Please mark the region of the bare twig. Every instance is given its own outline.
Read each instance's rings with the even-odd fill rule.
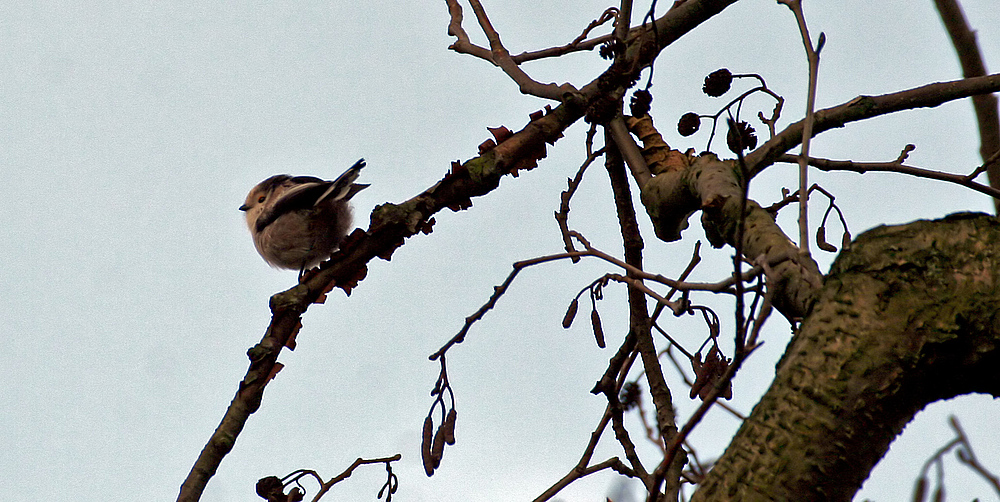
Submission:
[[[986,76],[987,71],[976,40],[975,32],[970,29],[958,0],[935,0],[935,4],[955,48],[962,67],[964,78]],[[996,97],[990,94],[984,94],[971,97],[977,118],[981,146],[980,153],[988,173],[990,186],[1000,190],[1000,164],[995,163],[1000,152],[1000,116],[998,116],[998,102]],[[995,210],[1000,214],[1000,200],[994,199]]]
[[[792,10],[795,16],[807,55],[809,68],[808,94],[802,135],[799,165],[799,194],[807,194],[808,180],[808,166],[809,150],[815,120],[814,109],[818,79],[819,55],[826,36],[821,33],[817,47],[813,46],[801,5],[801,0],[777,0]],[[809,237],[807,204],[808,195],[799,198],[799,247],[801,255],[809,255]]]
[[[617,19],[618,8],[610,7],[604,11],[600,17],[590,23],[579,36],[567,45],[526,52],[517,55],[511,56],[515,63],[520,64],[524,62],[551,57],[556,57],[573,52],[585,50],[591,50],[595,47],[611,40],[614,38],[614,34],[608,34],[591,39],[585,40],[592,30],[608,22]]]
[[[985,479],[999,496],[1000,494],[1000,478],[980,464],[972,449],[972,445],[955,416],[951,416],[949,420],[951,427],[955,430],[956,437],[940,448],[925,462],[920,471],[917,485],[913,499],[922,502],[924,493],[927,487],[927,474],[932,466],[936,467],[938,491],[943,488],[944,456],[953,449],[957,449],[956,453],[959,461],[967,466]]]
[[[595,257],[621,268],[634,277],[628,277],[612,274],[605,276],[611,279],[635,287],[640,287],[640,280],[648,280],[660,283],[672,288],[685,291],[704,291],[716,293],[733,293],[731,288],[737,279],[731,277],[715,283],[692,283],[669,279],[661,275],[647,273],[601,251],[594,248],[575,231],[570,231],[572,236],[581,240],[586,249],[581,251],[553,254],[514,263],[512,271],[501,285],[494,287],[494,293],[486,303],[472,315],[466,318],[465,325],[456,335],[437,351],[430,356],[430,360],[435,360],[446,352],[451,346],[462,342],[473,324],[483,318],[488,311],[494,308],[499,298],[503,296],[519,272],[524,268],[549,262],[577,257]],[[682,311],[679,303],[667,300],[646,287],[642,286],[656,300],[667,305],[679,315]],[[747,280],[761,273],[761,269],[756,267],[743,276],[743,280]]]
[[[656,502],[655,493],[663,482],[666,471],[677,454],[682,444],[697,424],[703,419],[705,415],[731,380],[745,360],[759,346],[748,346],[742,354],[735,354],[733,361],[727,369],[726,373],[719,379],[699,407],[674,438],[669,441],[667,447],[667,452],[658,466],[653,472],[653,487],[647,500],[649,502]]]
[[[848,123],[896,112],[924,107],[934,107],[947,102],[976,95],[1000,91],[1000,73],[986,76],[945,82],[934,83],[898,92],[875,96],[859,96],[845,103],[832,107],[816,111],[813,135],[835,128],[841,127]],[[803,137],[804,121],[800,121],[790,125],[746,156],[746,160],[751,176],[755,176],[775,162],[789,150],[801,143]]]
[[[767,87],[763,78],[757,74],[732,74],[732,79],[743,78],[754,78],[760,82],[760,85],[745,91],[738,96],[732,99],[726,104],[719,108],[717,112],[711,115],[699,115],[699,118],[711,118],[713,122],[712,127],[706,148],[707,152],[711,150],[711,145],[718,127],[719,118],[724,114],[728,114],[732,115],[731,109],[735,104],[737,107],[736,120],[741,120],[740,113],[743,102],[750,96],[756,93],[762,92],[773,98],[776,102],[775,107],[770,118],[764,117],[762,112],[758,112],[759,119],[769,127],[769,137],[773,137],[775,133],[774,125],[777,121],[785,99]]]
[[[469,54],[494,63],[492,59],[492,55],[489,50],[472,43],[470,38],[462,26],[463,18],[463,12],[458,0],[446,0],[450,16],[450,20],[448,28],[448,34],[458,39],[448,48],[460,53]]]
[[[579,169],[574,178],[568,179],[568,188],[560,194],[560,209],[554,213],[555,218],[560,229],[566,251],[571,252],[576,251],[572,241],[568,224],[568,218],[570,210],[570,201],[582,181],[586,169],[604,152],[604,147],[597,151],[593,151],[593,139],[597,131],[596,124],[592,124],[589,130],[585,141],[587,153],[587,157]],[[579,257],[571,259],[575,263],[579,261]]]
[[[994,200],[1000,200],[1000,189],[995,188],[973,181],[966,175],[953,174],[905,165],[900,162],[858,162],[847,160],[836,160],[816,158],[809,158],[807,163],[823,171],[849,171],[861,173],[870,172],[890,172],[904,174],[924,178],[954,183],[982,193],[994,198]],[[778,162],[787,162],[791,163],[798,162],[798,156],[783,155],[778,158]]]
[[[640,234],[623,160],[618,148],[613,148],[611,134],[606,132],[606,163],[615,203],[623,242],[625,259],[630,268],[625,279],[632,281],[628,293],[629,315],[629,333],[636,336],[636,348],[642,361],[656,415],[658,431],[663,438],[671,438],[676,432],[676,415],[670,390],[665,381],[651,333],[651,326],[642,277],[642,254],[643,242]],[[617,394],[607,398],[614,401],[613,420],[616,436],[633,468],[640,476],[647,488],[651,489],[650,482],[622,423],[622,413]],[[622,17],[631,10],[631,0],[622,0]],[[679,484],[668,483],[668,492],[676,493]],[[679,475],[683,463],[668,466]],[[628,134],[618,115],[621,130]]]
[[[556,495],[559,491],[578,479],[609,467],[626,476],[635,477],[635,473],[629,469],[615,457],[594,465],[589,465],[597,445],[612,417],[613,411],[617,403],[617,392],[635,359],[634,344],[636,336],[630,334],[623,343],[615,357],[611,361],[609,372],[620,375],[616,384],[607,392],[608,404],[598,425],[592,433],[589,441],[578,463],[562,478],[537,497],[533,502],[544,502]]]
[[[959,450],[958,455],[959,460],[967,465],[979,474],[991,485],[999,497],[1000,495],[1000,478],[988,470],[979,462],[972,449],[972,445],[955,416],[951,416],[949,420],[951,425],[961,442],[963,449]]]
[[[390,479],[386,486],[390,489],[390,494],[395,491],[393,481],[394,476],[389,468],[391,462],[397,461],[401,459],[401,455],[397,454],[390,457],[367,459],[357,458],[345,471],[326,482],[322,483],[320,491],[314,496],[313,501],[317,501],[336,484],[351,476],[354,470],[362,465],[381,463],[386,464]]]
[[[552,83],[544,84],[534,80],[523,71],[504,46],[498,33],[492,25],[484,8],[479,0],[468,0],[480,26],[490,43],[490,49],[488,53],[482,48],[471,43],[467,35],[461,27],[462,17],[462,12],[457,0],[447,0],[451,19],[449,26],[449,34],[459,39],[450,47],[456,51],[470,54],[487,60],[498,66],[517,84],[522,93],[557,101],[561,101],[564,95],[576,91],[574,87],[568,83],[557,85]]]

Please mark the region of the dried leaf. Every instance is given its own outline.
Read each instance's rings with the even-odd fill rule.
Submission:
[[[301,318],[300,318],[297,323],[295,327],[289,336],[285,343],[285,347],[290,350],[294,351],[296,345],[296,341],[297,335],[300,331],[302,327]]]
[[[495,140],[497,144],[501,143],[512,136],[514,135],[509,129],[504,126],[501,126],[496,128],[487,127],[488,131],[493,135]]]
[[[491,150],[496,147],[496,143],[492,139],[488,139],[478,146],[479,156]]]
[[[266,380],[268,382],[274,379],[279,372],[283,369],[283,363],[275,362]]]
[[[699,352],[691,362],[693,369],[696,375],[696,379],[691,388],[690,396],[692,399],[697,395],[703,400],[707,398],[712,389],[723,376],[729,367],[730,359],[721,357],[721,354],[716,346],[712,346],[703,363]],[[730,380],[722,391],[718,396],[727,399],[732,399],[732,384]]]
[[[349,297],[353,288],[358,286],[359,282],[367,276],[367,265],[361,264],[356,268],[353,276],[344,278],[341,283],[336,284],[335,287],[341,288]]]

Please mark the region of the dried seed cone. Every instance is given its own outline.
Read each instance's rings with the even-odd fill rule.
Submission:
[[[605,339],[601,323],[600,317],[596,309],[592,311],[591,318],[594,332],[597,344],[602,349],[606,347]]]
[[[440,464],[443,454],[445,444],[445,440],[443,432],[443,424],[434,435],[431,450],[431,454],[434,464],[434,468],[437,468]]]
[[[927,478],[922,476],[918,480],[917,484],[915,488],[913,498],[912,500],[916,502],[922,502],[925,500],[927,485],[928,481]]]
[[[432,454],[432,445],[433,421],[431,417],[427,416],[424,421],[422,433],[421,456],[426,475],[431,477],[436,467]]]
[[[837,248],[826,241],[825,234],[825,227],[822,226],[817,229],[817,233],[816,238],[817,246],[824,251],[831,252],[836,252]]]
[[[570,328],[577,312],[579,303],[577,298],[574,298],[569,306],[567,311],[562,322],[562,327],[566,329]]]
[[[444,435],[444,440],[447,445],[455,445],[455,428],[457,416],[456,409],[452,408],[447,415],[447,416],[442,427]]]

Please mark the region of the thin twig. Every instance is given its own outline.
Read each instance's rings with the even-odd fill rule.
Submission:
[[[604,152],[604,148],[593,152],[593,138],[597,131],[596,124],[592,124],[589,130],[585,141],[587,153],[587,157],[584,162],[578,170],[574,178],[567,179],[568,188],[560,194],[560,205],[559,210],[554,213],[555,218],[560,229],[566,251],[573,252],[576,250],[573,244],[568,223],[568,218],[570,210],[570,201],[581,183],[586,169]],[[575,263],[579,261],[578,257],[571,260]]]
[[[629,333],[636,336],[636,348],[645,370],[648,387],[655,410],[658,429],[662,437],[670,437],[676,432],[676,415],[670,390],[662,373],[651,332],[651,326],[642,277],[645,273],[642,269],[642,249],[644,245],[640,233],[623,159],[606,129],[605,142],[607,150],[605,158],[623,242],[625,261],[630,268],[625,279],[633,281],[628,291],[629,319]],[[649,477],[634,451],[634,447],[621,423],[621,409],[616,395],[607,397],[614,400],[613,417],[616,435],[634,470],[639,473],[648,490],[650,486]],[[622,13],[630,12],[631,0],[622,0]],[[679,305],[671,308],[679,310]]]
[[[543,502],[551,498],[575,480],[608,467],[612,468],[618,472],[630,477],[636,476],[615,457],[598,464],[588,467],[598,443],[611,419],[619,388],[634,361],[634,344],[635,336],[630,334],[626,339],[616,355],[612,360],[609,371],[621,375],[613,393],[608,394],[608,403],[599,423],[593,432],[581,458],[574,468],[535,499],[534,502]],[[633,357],[624,357],[629,354]]]
[[[507,290],[519,272],[524,268],[549,262],[577,257],[594,257],[624,269],[627,273],[634,274],[635,278],[628,278],[614,274],[608,274],[614,280],[632,285],[635,280],[650,280],[683,291],[702,291],[733,294],[732,287],[737,279],[730,277],[716,283],[692,283],[673,280],[658,274],[650,274],[634,267],[593,247],[574,230],[569,233],[584,244],[587,250],[548,255],[514,263],[512,271],[501,285],[495,287],[494,292],[486,303],[473,314],[466,318],[464,326],[456,335],[437,351],[430,356],[430,360],[435,360],[447,351],[451,346],[462,342],[473,324],[483,318],[488,311],[492,309]],[[659,296],[652,296],[658,301],[667,303],[677,314],[682,306],[676,302],[670,302]],[[743,276],[743,281],[757,276],[762,270],[756,267]]]
[[[573,52],[587,50],[591,50],[595,47],[614,39],[614,34],[608,34],[594,38],[589,40],[585,40],[592,30],[608,22],[617,19],[618,8],[610,7],[603,12],[601,16],[590,23],[579,36],[567,45],[526,52],[517,55],[511,56],[515,63],[520,64],[527,61],[531,61],[545,58],[561,56]]]
[[[557,101],[561,101],[564,95],[576,91],[574,87],[567,83],[557,85],[552,83],[543,84],[529,77],[512,58],[500,39],[500,35],[492,25],[483,6],[479,0],[468,0],[476,16],[480,26],[490,43],[491,55],[490,60],[504,71],[519,87],[521,93]]]
[[[708,411],[731,380],[746,359],[759,346],[748,346],[743,355],[735,354],[734,359],[724,375],[718,380],[697,410],[673,439],[668,443],[667,452],[663,459],[653,473],[653,485],[648,502],[657,502],[653,495],[663,481],[667,469],[675,457],[683,442]]]
[[[810,157],[808,161],[809,165],[813,166],[823,171],[850,171],[860,173],[871,172],[891,172],[958,184],[992,197],[996,200],[1000,200],[1000,190],[974,181],[966,175],[953,174],[905,165],[897,162],[858,162],[847,160],[834,160]],[[779,157],[776,161],[792,163],[798,162],[798,156],[784,155]]]
[[[1000,91],[1000,73],[987,76],[933,83],[901,91],[875,96],[859,96],[839,105],[816,111],[813,135],[832,129],[842,127],[848,123],[867,119],[904,110],[938,106],[944,103],[980,94],[986,94]],[[774,163],[779,158],[802,141],[805,120],[801,120],[790,125],[753,151],[747,154],[746,159],[751,176],[755,176]]]
[[[357,458],[345,471],[326,482],[322,483],[321,488],[314,497],[313,502],[317,501],[336,484],[351,476],[356,468],[362,465],[381,463],[388,464],[401,459],[401,455],[397,454],[390,457],[377,458],[373,459],[367,459]]]
[[[969,27],[962,9],[957,0],[935,0],[935,4],[952,41],[962,67],[964,77],[975,77],[987,75],[987,71],[976,40],[975,32]],[[977,118],[980,140],[980,153],[984,163],[984,168],[988,169],[990,186],[1000,190],[1000,165],[996,164],[997,154],[1000,154],[1000,117],[997,98],[991,94],[984,94],[971,97]],[[995,210],[1000,214],[1000,200],[994,199]]]
[[[801,0],[777,0],[792,10],[796,19],[808,59],[809,70],[808,93],[802,135],[799,165],[799,189],[801,194],[806,194],[808,185],[808,166],[809,150],[815,119],[814,111],[818,79],[819,51],[822,47],[825,35],[821,34],[818,47],[814,48],[808,30],[801,4]],[[808,225],[807,196],[802,196],[799,202],[799,242],[800,254],[809,256],[809,232]]]

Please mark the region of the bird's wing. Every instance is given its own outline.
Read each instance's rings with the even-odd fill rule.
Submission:
[[[289,179],[295,186],[279,194],[277,199],[264,210],[256,222],[257,231],[261,231],[281,216],[289,212],[313,207],[318,198],[328,191],[334,183],[310,176],[297,176]]]
[[[358,185],[354,184],[360,175],[360,171],[366,164],[364,159],[359,159],[358,161],[335,180],[331,184],[315,201],[313,205],[317,205],[327,199],[337,200],[348,199],[368,185]]]

